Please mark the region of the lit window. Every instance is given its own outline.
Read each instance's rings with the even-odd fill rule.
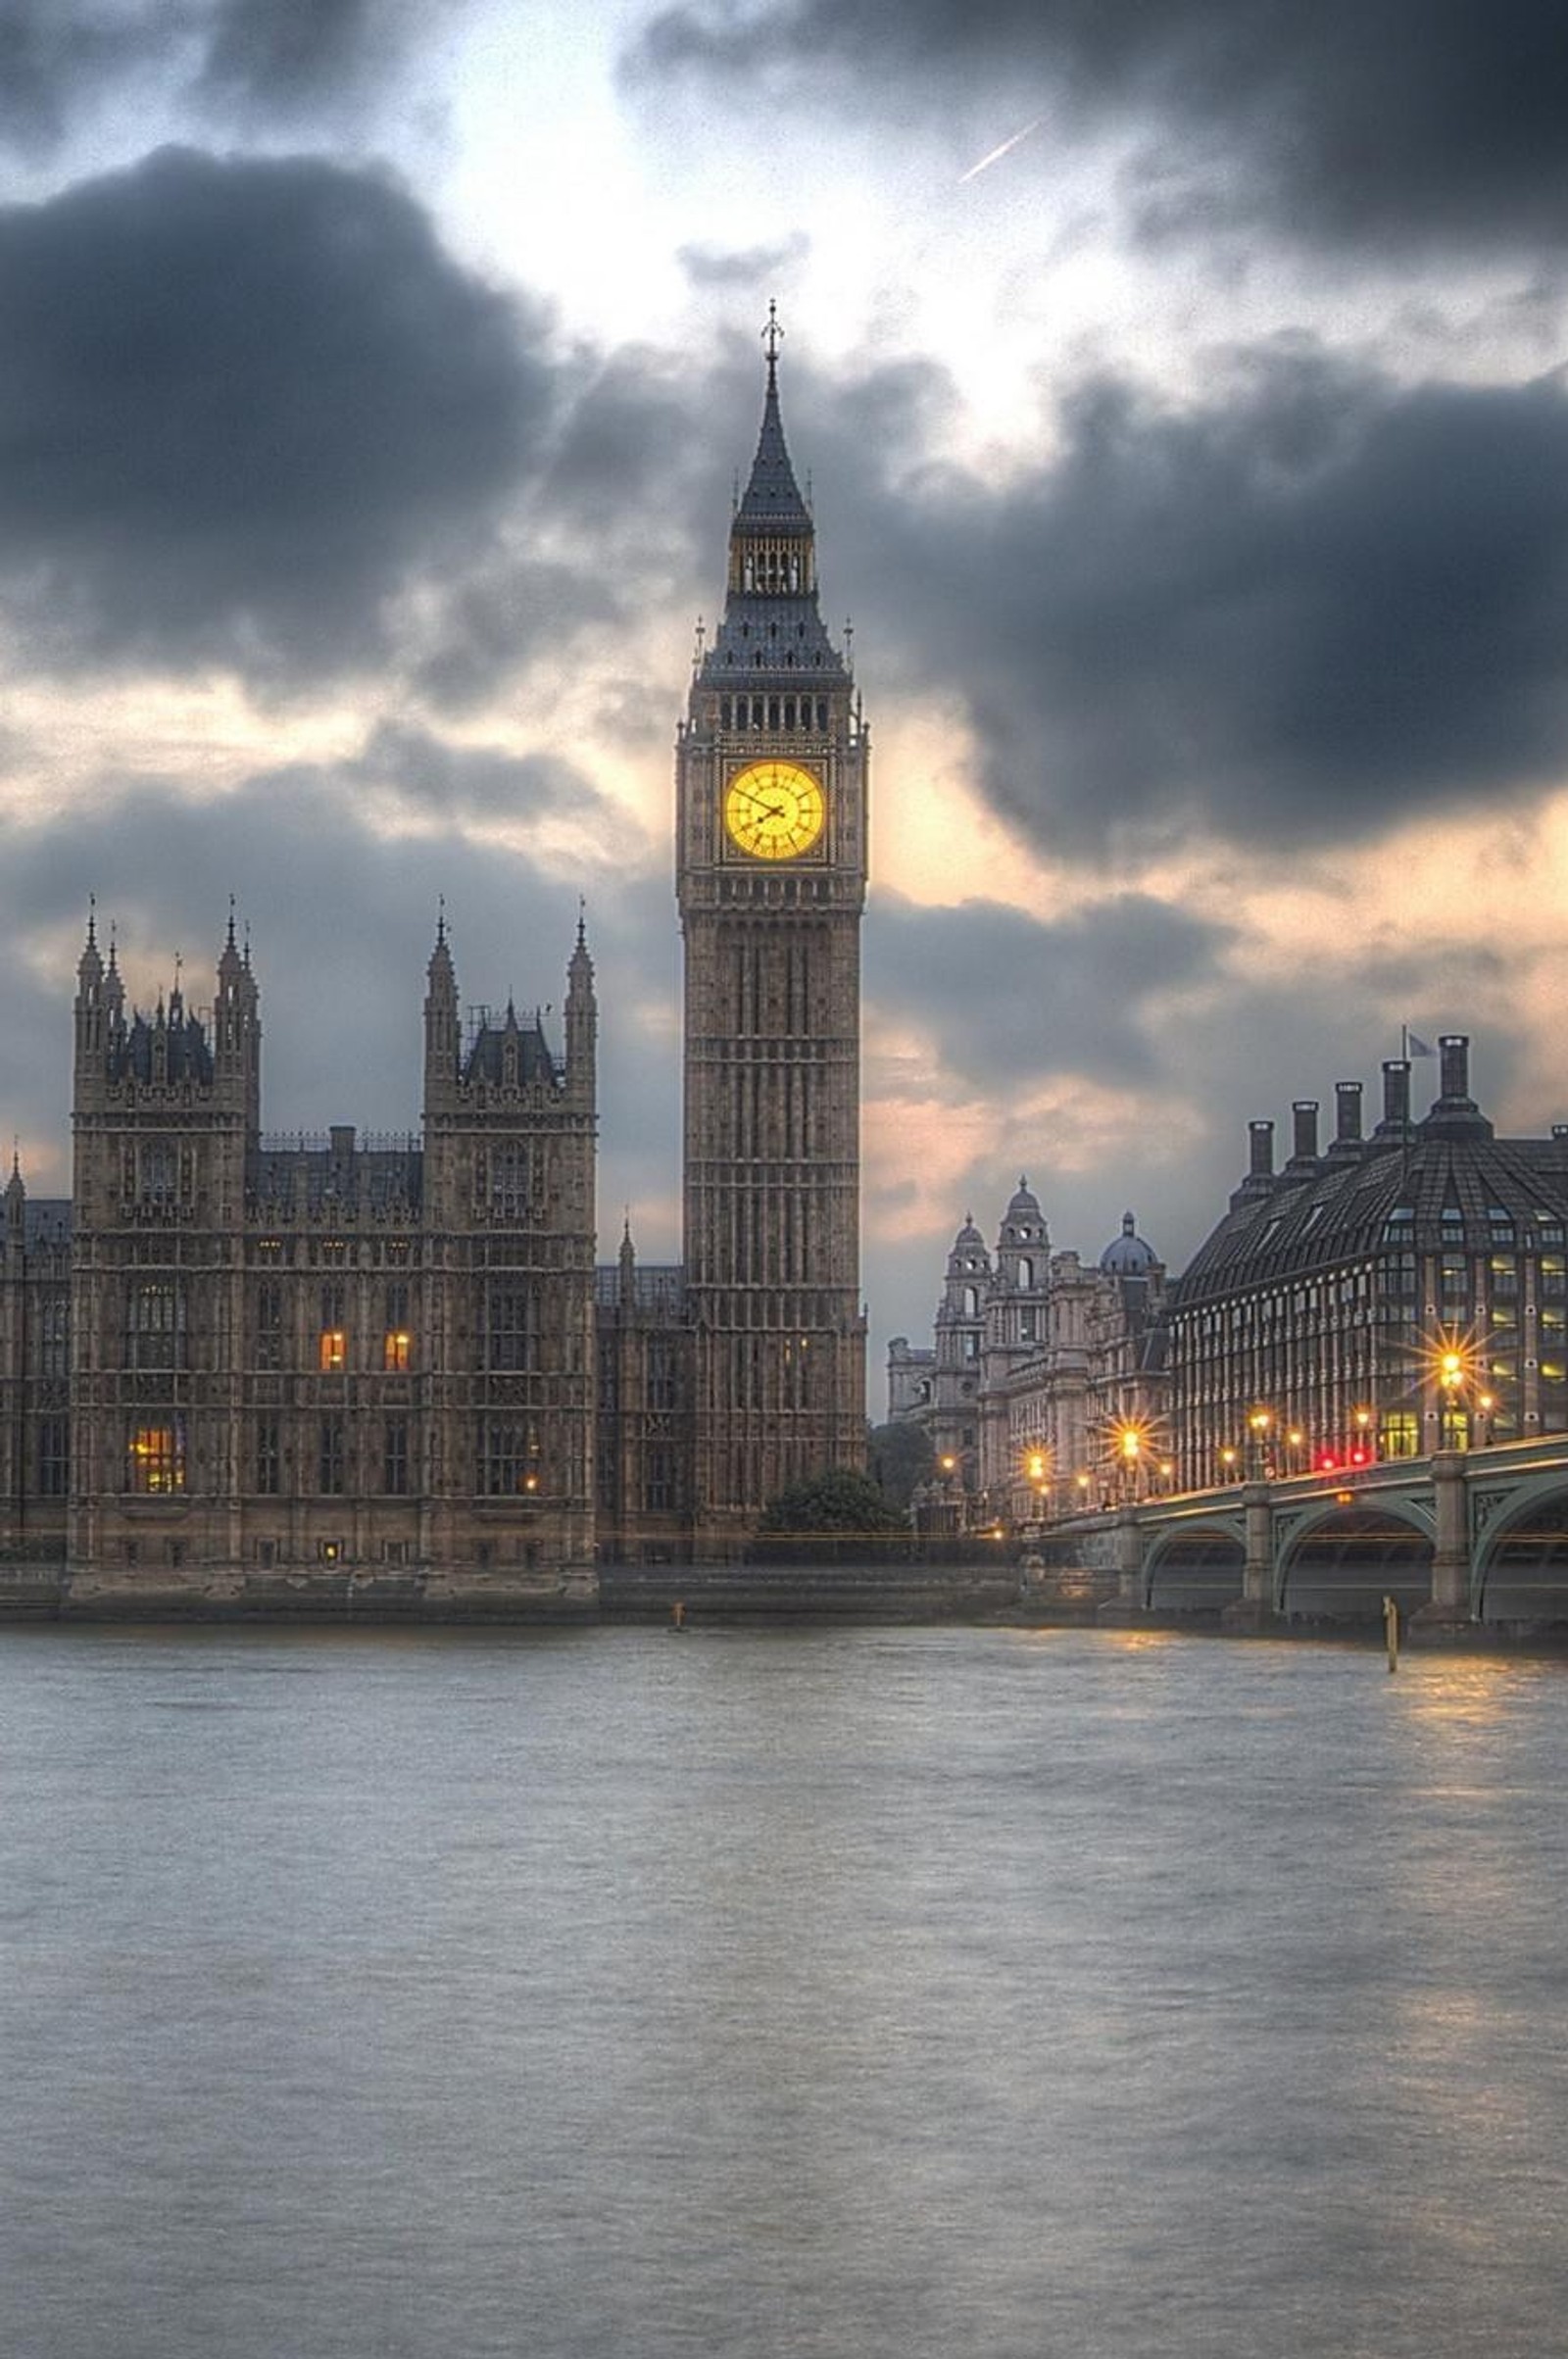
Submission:
[[[412,1354],[412,1337],[405,1330],[388,1330],[384,1336],[383,1358],[384,1371],[391,1373],[404,1373],[410,1369]]]
[[[326,1328],[321,1331],[319,1339],[319,1367],[322,1372],[334,1372],[344,1370],[347,1362],[347,1345],[346,1332],[340,1328]]]
[[[183,1435],[179,1425],[138,1426],[131,1433],[128,1450],[128,1488],[134,1493],[149,1496],[167,1496],[184,1491]]]

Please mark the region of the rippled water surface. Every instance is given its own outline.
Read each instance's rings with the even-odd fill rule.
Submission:
[[[1369,1650],[980,1630],[586,1631],[553,1636],[0,1629],[0,2350],[28,2359],[346,2359],[510,2354],[1136,2359],[1544,2359],[1568,2337],[1568,1976],[1564,1961],[1568,1666],[1407,1654],[1395,1679]]]

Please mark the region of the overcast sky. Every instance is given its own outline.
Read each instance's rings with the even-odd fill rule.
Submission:
[[[6,943],[0,1106],[34,1193],[69,1190],[70,1001],[90,893],[143,1005],[174,978],[203,1003],[234,893],[263,991],[265,1127],[416,1128],[423,971],[444,895],[464,1000],[558,1004],[583,895],[602,1000],[601,1249],[629,1213],[647,1258],[678,1253],[678,942],[670,870],[672,745],[699,618],[719,605],[732,485],[756,447],[767,301],[779,302],[786,434],[814,499],[826,618],[848,618],[873,741],[873,886],[865,932],[864,1269],[878,1407],[886,1337],[926,1335],[952,1232],[971,1208],[988,1237],[1025,1170],[1059,1245],[1098,1254],[1124,1211],[1179,1268],[1242,1173],[1248,1117],[1273,1116],[1288,1155],[1291,1102],[1363,1078],[1371,1116],[1401,1029],[1470,1031],[1476,1093],[1504,1130],[1568,1118],[1568,44],[1548,0],[0,0],[0,938]]]

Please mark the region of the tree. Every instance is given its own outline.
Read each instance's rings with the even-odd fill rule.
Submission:
[[[906,1517],[891,1505],[881,1489],[867,1474],[842,1467],[796,1483],[777,1495],[764,1510],[759,1528],[763,1536],[791,1535],[808,1538],[904,1533],[908,1529]]]
[[[869,1440],[869,1470],[874,1481],[880,1489],[887,1504],[901,1513],[907,1510],[915,1489],[930,1476],[934,1461],[932,1442],[926,1428],[907,1421],[895,1421],[872,1428]]]

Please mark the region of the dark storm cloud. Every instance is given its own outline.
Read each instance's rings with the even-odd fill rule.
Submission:
[[[336,773],[346,785],[385,785],[412,807],[457,818],[526,820],[550,816],[609,814],[609,808],[583,772],[557,757],[514,754],[498,748],[451,744],[425,729],[385,721],[373,728],[362,754]]]
[[[194,84],[198,96],[218,99],[258,114],[291,117],[358,98],[376,85],[416,44],[433,44],[447,24],[472,10],[472,0],[220,0],[198,18],[205,55]]]
[[[848,560],[858,600],[875,612],[878,661],[896,648],[901,690],[923,682],[966,705],[982,750],[984,788],[998,811],[1048,851],[1148,856],[1181,835],[1223,835],[1248,850],[1373,838],[1421,813],[1457,813],[1524,795],[1568,773],[1568,399],[1559,378],[1522,386],[1395,385],[1300,346],[1238,358],[1201,406],[1174,409],[1110,379],[1088,386],[1065,409],[1058,454],[1000,488],[954,469],[888,480],[832,443],[834,566]]]
[[[0,882],[0,931],[14,948],[61,927],[78,941],[95,893],[101,944],[115,927],[133,997],[146,1006],[173,982],[177,953],[189,1005],[209,1004],[231,893],[236,893],[264,1003],[264,1126],[270,1131],[318,1130],[336,1120],[386,1132],[416,1128],[421,1107],[421,1005],[442,898],[464,1005],[546,1007],[546,1030],[558,1049],[565,971],[584,893],[601,1010],[602,1189],[618,1236],[620,1207],[673,1197],[680,1101],[675,1056],[676,934],[667,879],[629,867],[623,841],[614,860],[564,877],[461,831],[472,805],[499,782],[468,750],[386,729],[354,761],[258,773],[242,790],[199,809],[161,780],[104,780],[90,825],[76,812],[48,824],[10,829]],[[30,960],[14,955],[0,1043],[0,1118],[5,1136],[56,1142],[57,1164],[48,1185],[28,1170],[35,1193],[68,1188],[72,985],[41,982]],[[457,781],[449,811],[416,833],[379,834],[364,803],[366,774],[399,762],[434,776],[445,752]],[[549,808],[592,794],[559,777],[548,795]],[[668,1253],[669,1236],[648,1223],[650,1250]]]
[[[540,319],[465,272],[441,250],[419,207],[385,180],[308,159],[220,162],[186,150],[164,150],[130,171],[77,185],[44,205],[0,210],[0,597],[32,659],[53,663],[231,664],[253,677],[319,673],[379,658],[386,648],[385,604],[418,567],[455,564],[486,530],[493,509],[538,456],[558,397]]]
[[[828,82],[858,117],[880,104],[905,120],[915,110],[947,128],[967,102],[984,101],[998,137],[1050,106],[1051,139],[1007,169],[1048,170],[1051,147],[1082,128],[1139,126],[1145,216],[1152,228],[1268,215],[1286,235],[1339,242],[1374,240],[1548,244],[1568,226],[1562,125],[1568,103],[1568,51],[1559,0],[1187,0],[1180,8],[1134,0],[773,0],[740,12],[720,0],[690,0],[658,16],[641,38],[630,68],[635,74],[699,74],[771,91],[802,76]]]
[[[139,79],[227,118],[311,122],[358,105],[392,74],[416,42],[469,7],[472,0],[0,0],[0,142],[31,156],[47,154],[63,140],[78,113],[113,91],[122,97]]]
[[[932,1073],[935,1086],[984,1091],[1023,1087],[1047,1074],[1092,1074],[1112,1084],[1148,1083],[1156,1069],[1150,1023],[1162,994],[1213,982],[1229,934],[1151,898],[1130,892],[1054,922],[1038,920],[1007,905],[967,902],[953,908],[929,908],[879,894],[867,947],[867,990],[874,1003],[898,1008],[901,1021],[912,1019],[932,1042],[942,1070]]]

